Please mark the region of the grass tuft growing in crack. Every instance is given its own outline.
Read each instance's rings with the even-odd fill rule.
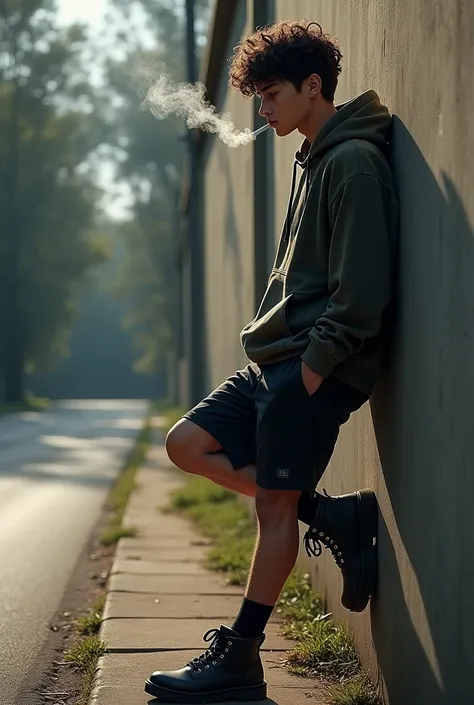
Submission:
[[[95,636],[89,636],[73,645],[70,650],[67,651],[64,657],[64,660],[72,663],[82,670],[86,670],[93,666],[95,667],[97,660],[104,654],[107,647],[106,643]]]
[[[291,638],[292,634],[296,634],[299,625],[307,626],[319,618],[323,613],[323,605],[321,599],[312,589],[309,579],[309,574],[305,574],[298,569],[294,569],[290,575],[283,589],[276,607],[277,614],[281,614],[285,619],[285,623],[283,629],[284,633]]]
[[[282,632],[289,638],[295,640],[295,646],[288,656],[287,667],[291,673],[301,676],[320,676],[330,683],[329,691],[330,705],[383,705],[376,689],[362,670],[356,650],[348,633],[331,619],[331,614],[326,614],[321,598],[313,591],[307,574],[295,568],[286,582],[274,611],[283,618]],[[255,524],[247,509],[234,493],[218,486],[203,477],[191,476],[186,478],[185,484],[173,493],[168,511],[183,514],[193,520],[204,535],[212,539],[213,544],[207,555],[206,564],[210,569],[223,573],[228,583],[244,586],[248,574],[255,538]],[[332,685],[335,679],[339,681],[338,685]]]
[[[137,531],[135,527],[124,527],[118,524],[115,524],[103,530],[100,537],[100,543],[104,546],[109,546],[117,544],[121,538],[131,537],[132,538],[137,536]]]
[[[380,694],[375,686],[365,674],[360,674],[355,677],[340,685],[334,686],[331,690],[329,697],[329,705],[382,705],[382,700]]]
[[[89,614],[79,618],[75,622],[75,627],[79,634],[91,636],[99,633],[102,620],[102,615],[105,604],[106,595],[105,590],[97,599],[89,610]]]
[[[77,705],[86,705],[89,701],[94,684],[95,675],[99,658],[105,654],[107,648],[107,644],[96,635],[89,636],[74,644],[64,655],[64,660],[70,663],[83,672],[84,676],[82,684],[82,689],[80,698]]]
[[[306,624],[300,624],[290,629],[288,635],[297,641],[297,645],[288,657],[288,666],[290,671],[298,675],[333,677],[347,679],[356,675],[360,670],[360,662],[352,641],[346,632],[329,619],[330,615],[322,615],[310,623]]]

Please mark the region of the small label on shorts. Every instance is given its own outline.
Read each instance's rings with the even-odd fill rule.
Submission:
[[[284,479],[288,479],[289,475],[289,469],[278,469],[277,472],[277,477],[280,478]]]

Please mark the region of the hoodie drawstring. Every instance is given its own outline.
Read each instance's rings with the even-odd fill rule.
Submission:
[[[284,241],[288,242],[289,238],[289,233],[291,225],[291,217],[292,213],[293,203],[296,181],[296,174],[297,164],[298,163],[294,162],[293,167],[292,180],[291,185],[290,196],[287,211],[285,222],[285,226]]]
[[[301,176],[298,186],[297,192],[295,197],[296,179],[298,164],[295,160],[293,167],[292,181],[289,202],[285,221],[284,236],[284,241],[287,242],[289,241],[291,227],[300,198],[302,189],[306,180],[307,189],[308,189],[310,177],[309,170],[309,165],[307,165],[305,171]]]

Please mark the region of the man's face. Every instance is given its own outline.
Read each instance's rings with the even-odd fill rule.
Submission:
[[[308,82],[304,81],[300,93],[290,81],[275,81],[269,80],[258,84],[256,94],[261,100],[259,114],[269,122],[279,137],[283,137],[306,124],[311,107],[311,94],[308,88]]]

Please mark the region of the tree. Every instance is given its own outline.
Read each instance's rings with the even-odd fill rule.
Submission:
[[[150,113],[138,110],[142,94],[137,88],[135,69],[140,65],[151,67],[164,64],[170,77],[177,82],[185,79],[185,19],[183,6],[170,0],[115,0],[111,24],[114,29],[114,45],[122,48],[123,58],[107,61],[107,94],[110,105],[115,99],[117,106],[111,124],[110,146],[115,149],[118,176],[130,185],[134,199],[131,222],[123,225],[123,233],[129,246],[129,259],[118,288],[123,295],[133,296],[134,303],[126,322],[134,330],[141,355],[137,362],[138,369],[150,373],[166,367],[168,353],[175,343],[173,332],[173,319],[177,316],[175,289],[177,273],[177,252],[179,241],[177,214],[185,152],[185,128],[181,120],[173,116],[158,122]],[[209,0],[201,0],[197,5],[198,27],[201,47],[207,24]],[[143,26],[148,28],[148,37],[143,36]]]
[[[65,30],[57,28],[55,4],[50,0],[6,0],[0,7],[2,30],[0,41],[0,136],[0,177],[4,187],[0,191],[0,252],[2,265],[0,315],[2,330],[0,376],[4,377],[6,401],[20,401],[23,396],[23,380],[26,367],[45,367],[58,351],[65,353],[69,331],[74,315],[73,297],[75,288],[92,266],[104,260],[107,251],[93,233],[97,193],[86,158],[104,139],[103,127],[95,112],[96,100],[82,65],[82,54],[87,38],[84,28],[76,25]]]

